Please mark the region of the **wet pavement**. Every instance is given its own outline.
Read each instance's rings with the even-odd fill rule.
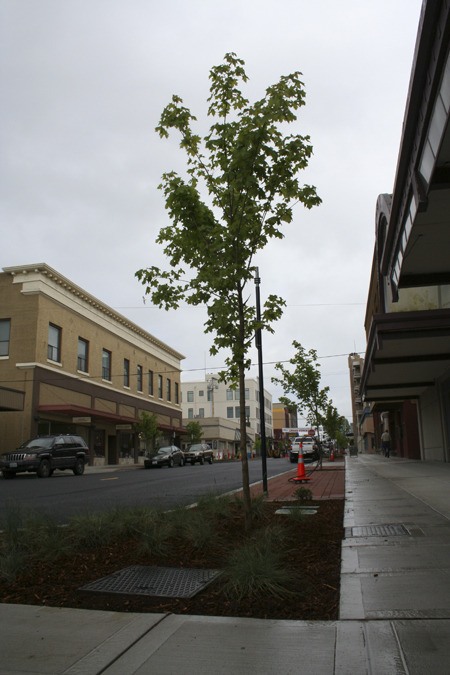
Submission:
[[[346,458],[345,464],[337,462],[313,474],[308,485],[315,499],[340,494],[345,484],[345,537],[342,548],[340,617],[336,622],[313,622],[105,612],[0,604],[0,671],[2,675],[101,675],[207,675],[218,674],[247,675],[250,670],[259,674],[354,675],[448,675],[450,671],[450,465],[393,458],[385,459],[377,454]],[[269,481],[269,499],[290,499],[297,486],[288,480],[297,473],[295,468]]]

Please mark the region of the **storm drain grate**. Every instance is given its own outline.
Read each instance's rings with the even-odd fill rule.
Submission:
[[[78,590],[82,591],[123,594],[130,595],[140,595],[185,598],[191,598],[207,586],[222,573],[221,570],[155,567],[135,565],[124,569],[86,585]]]
[[[409,535],[410,533],[404,525],[400,524],[385,524],[383,525],[370,525],[350,527],[345,529],[345,538],[377,536],[394,536]]]

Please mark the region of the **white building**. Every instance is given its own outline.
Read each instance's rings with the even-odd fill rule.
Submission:
[[[188,421],[193,419],[200,420],[207,418],[222,418],[234,422],[238,426],[240,416],[239,389],[232,389],[229,383],[219,382],[217,375],[213,374],[206,374],[204,380],[185,382],[181,382],[181,402],[183,419]],[[245,386],[246,416],[249,429],[249,436],[260,435],[260,409],[259,378],[250,378],[245,380]],[[264,388],[264,404],[266,438],[273,438],[272,407],[272,395]]]

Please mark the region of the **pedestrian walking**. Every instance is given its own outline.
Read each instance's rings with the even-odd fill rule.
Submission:
[[[384,452],[384,456],[389,459],[390,453],[390,443],[391,441],[389,432],[386,430],[382,433],[381,437],[382,451]]]

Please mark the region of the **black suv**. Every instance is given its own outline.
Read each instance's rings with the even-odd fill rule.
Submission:
[[[56,469],[62,470],[71,469],[75,475],[83,475],[88,453],[88,448],[83,438],[75,435],[50,435],[34,438],[21,445],[16,451],[0,456],[0,469],[5,479],[12,478],[19,472],[36,472],[38,477],[43,478],[50,477]]]
[[[188,463],[189,462],[193,465],[197,462],[203,465],[206,460],[209,464],[213,464],[213,452],[209,445],[205,443],[201,443],[192,445],[188,448],[189,449],[184,451],[185,462]]]

